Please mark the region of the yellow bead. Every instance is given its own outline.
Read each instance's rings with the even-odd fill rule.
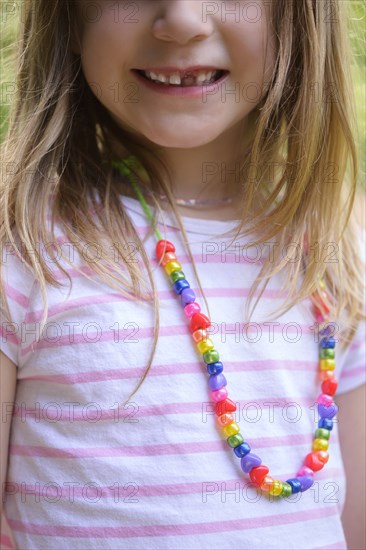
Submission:
[[[283,482],[282,482],[278,480],[274,480],[273,484],[269,490],[269,494],[273,496],[278,496],[282,493],[283,487]]]
[[[335,360],[333,359],[321,359],[319,363],[320,365],[320,370],[323,371],[334,370],[335,368]]]
[[[229,437],[238,434],[240,430],[240,428],[238,424],[234,422],[232,422],[232,423],[222,428],[223,432],[226,437]]]
[[[174,260],[167,263],[164,268],[167,274],[169,275],[173,272],[178,271],[180,271],[182,268],[181,264],[177,261]]]
[[[207,340],[203,340],[197,343],[197,348],[199,352],[203,354],[204,353],[214,348],[214,344],[210,338],[205,339]]]
[[[316,438],[315,440],[314,438],[312,449],[314,451],[327,451],[329,446],[329,441],[324,439]]]

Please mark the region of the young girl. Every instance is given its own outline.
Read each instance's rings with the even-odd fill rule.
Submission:
[[[336,0],[290,0],[223,2],[143,0],[115,2],[29,0],[22,5],[22,23],[16,93],[2,156],[2,335],[1,339],[3,548],[207,549],[364,548],[364,433],[365,317],[363,312],[364,230],[353,209],[358,177],[344,6]]]

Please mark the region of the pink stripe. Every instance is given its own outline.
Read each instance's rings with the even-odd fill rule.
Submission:
[[[25,295],[17,290],[7,283],[4,283],[4,289],[7,296],[20,305],[23,309],[27,309],[29,304],[29,298]]]
[[[364,374],[362,375],[364,375],[366,371],[366,365],[362,365],[362,366],[352,368],[352,369],[343,370],[341,376],[341,378],[347,378],[356,376]]]
[[[167,484],[155,485],[141,485],[134,483],[137,488],[136,497],[165,497],[189,494],[193,494],[202,493],[204,483],[211,483],[217,485],[218,491],[221,484],[225,484],[225,491],[235,490],[239,481],[241,489],[242,488],[252,484],[249,478],[238,478],[229,480],[215,480],[186,483]],[[55,485],[51,485],[47,486],[47,498],[57,497],[62,498],[68,498],[72,496],[76,498],[85,498],[85,489],[81,483],[71,489],[70,486],[65,487],[55,482]],[[5,492],[8,493],[7,499],[16,494],[29,494],[42,495],[44,488],[41,482],[37,487],[35,484],[26,484],[23,479],[21,482],[9,481],[5,484]],[[97,484],[95,495],[102,498],[118,497],[120,499],[126,497],[131,496],[131,482],[124,487],[120,486],[117,493],[116,487],[106,486],[102,487]],[[316,477],[317,481],[332,479],[342,476],[342,470],[333,468],[326,471],[317,472]],[[288,479],[294,476],[294,472],[281,475],[281,479]],[[90,489],[90,496],[93,497],[93,486]]]
[[[214,418],[215,403],[211,401],[190,403],[170,403],[162,405],[136,406],[138,405],[131,400],[124,408],[114,409],[101,409],[98,403],[94,403],[94,409],[82,410],[75,408],[62,408],[60,404],[54,401],[42,406],[38,403],[38,408],[26,408],[15,403],[13,417],[22,418],[23,423],[27,418],[35,418],[39,421],[61,421],[72,422],[76,421],[93,422],[109,420],[113,420],[116,422],[137,423],[139,417],[161,416],[165,416],[169,414],[194,414],[201,413],[206,418],[210,417]],[[288,407],[295,403],[296,405],[307,409],[312,405],[316,404],[314,399],[310,398],[303,398],[277,397],[272,395],[271,398],[260,398],[249,401],[245,401],[246,410],[249,419],[258,417],[257,411],[260,409],[262,415],[262,409],[272,409]],[[241,401],[236,401],[237,411],[242,408]]]
[[[23,377],[21,380],[46,382],[64,384],[74,384],[139,378],[144,374],[146,368],[137,368],[108,369],[101,371],[87,371],[79,373],[48,375],[36,375]],[[276,360],[225,362],[225,373],[230,372],[248,372],[280,370],[301,371],[315,374],[318,364],[318,362],[297,360],[294,364],[292,360],[286,360],[284,359],[280,361]],[[197,361],[180,364],[178,374],[176,364],[163,365],[159,364],[154,365],[149,372],[148,376],[160,376],[198,373],[198,365]]]
[[[54,341],[48,341],[44,339],[34,342],[27,347],[21,350],[21,356],[39,349],[47,349],[80,344],[86,345],[94,343],[115,341],[116,335],[116,330],[104,331],[100,328],[100,332],[88,332],[87,338],[83,333],[79,334],[60,336]],[[263,323],[251,323],[250,325],[238,322],[225,324],[225,335],[244,335],[249,340],[254,341],[260,334],[258,326],[262,332],[271,330]],[[121,335],[124,335],[123,341],[132,342],[128,337],[135,339],[153,338],[154,326],[141,328],[137,325],[137,329],[132,337],[131,327],[118,330],[118,340],[121,341]],[[286,335],[293,334],[301,336],[304,333],[311,333],[313,332],[309,326],[289,323],[285,324],[280,323],[271,329],[274,333],[282,333],[285,328]],[[161,327],[159,334],[162,337],[169,336],[190,335],[188,323],[188,318],[186,324]],[[219,334],[220,330],[218,323],[212,325],[212,329],[210,334],[214,339],[216,332],[216,326]],[[212,323],[216,323],[213,319]]]
[[[204,453],[211,452],[228,452],[228,446],[225,440],[216,440],[214,441],[188,442],[172,444],[140,445],[116,447],[79,448],[65,449],[26,445],[10,445],[10,454],[18,456],[35,456],[53,458],[85,458],[108,457],[135,456],[151,456]],[[293,434],[282,436],[270,437],[252,438],[249,443],[255,448],[264,448],[288,445],[289,446],[309,444],[310,449],[313,436],[313,434]]]
[[[11,324],[10,325],[4,322],[0,327],[1,343],[10,343],[20,347],[21,343],[20,344],[20,340],[16,334],[17,330],[18,332],[18,327]],[[16,330],[15,334],[12,330],[11,330],[13,326]],[[9,333],[7,329],[6,328],[7,326],[10,331]],[[1,345],[0,348],[1,350]]]
[[[315,520],[332,516],[339,516],[336,506],[324,508],[315,507],[311,510],[304,510],[286,514],[282,513],[264,517],[245,518],[234,520],[226,520],[214,518],[212,522],[183,524],[152,525],[111,527],[107,525],[104,527],[82,526],[61,526],[29,523],[16,520],[9,520],[9,524],[14,530],[38,535],[83,538],[128,538],[160,536],[178,536],[235,531],[273,527]]]

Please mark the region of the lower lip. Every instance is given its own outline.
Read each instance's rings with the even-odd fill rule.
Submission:
[[[221,78],[213,83],[197,86],[178,86],[156,83],[144,77],[136,70],[131,70],[139,82],[148,88],[156,92],[172,96],[195,97],[199,97],[203,94],[209,95],[220,85],[225,81],[229,74],[227,71],[221,77]]]

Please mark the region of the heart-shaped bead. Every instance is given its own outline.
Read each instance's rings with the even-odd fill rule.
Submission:
[[[300,476],[297,478],[299,481],[301,486],[300,491],[303,492],[307,490],[314,484],[314,480],[313,475],[306,475],[304,476]]]
[[[210,327],[211,323],[210,319],[205,315],[201,313],[197,313],[192,316],[190,323],[190,332],[192,333],[200,329],[206,329]]]
[[[156,249],[156,256],[158,260],[159,261],[160,261],[164,254],[169,252],[174,253],[175,251],[175,247],[171,242],[164,240],[160,240],[157,242]]]
[[[322,469],[324,465],[328,460],[329,456],[327,452],[323,451],[315,451],[317,452],[312,452],[307,455],[305,459],[305,465],[314,471],[318,471]]]
[[[318,412],[320,417],[322,418],[331,419],[336,415],[338,411],[338,407],[335,403],[331,404],[333,405],[327,406],[320,404],[318,404]]]
[[[258,486],[260,486],[265,478],[269,472],[269,468],[267,466],[263,465],[258,465],[260,466],[254,467],[252,468],[249,474],[251,481]]]
[[[261,465],[261,461],[262,462],[260,457],[250,452],[241,459],[241,466],[242,470],[246,473],[249,473],[252,469],[253,468]]]
[[[322,392],[327,395],[334,396],[337,390],[338,384],[337,380],[334,378],[329,378],[325,380],[324,380],[321,386]]]
[[[215,407],[215,414],[218,416],[222,416],[223,414],[230,413],[236,411],[236,405],[230,398],[226,398],[226,399],[217,403]]]

